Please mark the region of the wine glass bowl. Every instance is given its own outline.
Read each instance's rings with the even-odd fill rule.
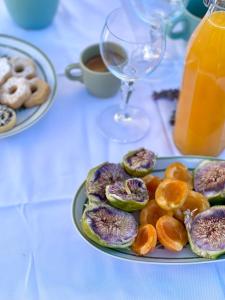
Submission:
[[[177,26],[171,26],[174,22],[175,18],[179,16],[186,5],[187,0],[156,0],[158,1],[152,0],[130,0],[130,6],[133,12],[144,22],[151,24],[152,22],[152,17],[153,13],[159,17],[161,17],[162,22],[165,34],[170,38],[167,41],[167,48],[165,52],[163,62],[160,67],[154,75],[154,80],[160,80],[160,81],[164,78],[168,76],[168,70],[172,69],[176,69],[180,62],[178,64],[179,57],[179,53],[177,52],[176,45],[174,42],[175,35],[171,36],[172,28],[175,28],[176,35],[176,39],[178,38],[182,38],[182,34],[178,35],[183,31],[176,31]]]
[[[153,10],[155,14],[157,14],[163,18],[164,22],[170,19],[175,14],[180,11],[181,7],[183,6],[186,1],[187,0],[156,0],[158,1],[152,0],[131,0],[131,3],[135,11],[142,20],[146,22],[150,22],[151,20],[152,12]]]
[[[144,77],[155,69],[161,60],[163,55],[165,45],[165,41],[163,37],[163,32],[161,20],[157,16],[152,16],[153,21],[151,25],[135,20],[124,10],[119,8],[115,10],[109,15],[107,19],[101,35],[100,49],[102,57],[107,67],[114,75],[122,80],[128,80],[133,81]]]
[[[165,39],[161,19],[157,16],[152,16],[152,22],[150,25],[137,18],[130,15],[128,11],[118,8],[110,13],[107,18],[101,34],[100,47],[101,55],[106,66],[113,74],[121,80],[122,96],[123,100],[121,104],[107,109],[99,116],[99,126],[104,135],[116,141],[125,143],[136,141],[142,138],[148,131],[150,123],[148,116],[143,109],[128,105],[132,93],[133,85],[135,81],[144,77],[154,71],[162,59],[165,48]]]

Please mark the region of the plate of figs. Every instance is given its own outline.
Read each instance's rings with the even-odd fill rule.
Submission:
[[[72,214],[75,226],[83,238],[93,247],[116,258],[139,262],[157,264],[182,264],[207,263],[224,260],[225,256],[225,161],[209,157],[193,156],[157,157],[155,153],[145,148],[139,148],[124,155],[119,163],[104,162],[90,170],[85,181],[78,190],[73,201]]]

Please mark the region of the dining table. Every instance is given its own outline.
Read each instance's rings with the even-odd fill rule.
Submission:
[[[79,1],[68,0],[60,2],[54,22],[47,28],[40,30],[26,30],[18,26],[11,18],[3,1],[0,1],[0,33],[20,38],[33,44],[44,52],[53,63],[57,77],[57,90],[52,107],[41,119],[28,129],[12,136],[0,139],[0,300],[127,300],[170,299],[177,300],[204,299],[225,300],[225,262],[221,260],[203,264],[150,264],[118,259],[97,250],[84,240],[74,226],[72,215],[72,204],[76,193],[91,168],[105,161],[119,162],[124,154],[133,149],[144,147],[152,150],[160,157],[182,155],[174,144],[172,135],[173,129],[170,119],[177,102],[166,99],[154,100],[152,96],[153,92],[168,89],[176,89],[180,86],[187,43],[182,40],[172,40],[168,38],[165,58],[156,70],[145,78],[136,82],[130,102],[145,109],[151,121],[148,134],[140,141],[128,144],[115,143],[100,133],[96,121],[100,113],[109,106],[120,102],[120,92],[108,99],[102,99],[92,96],[81,82],[70,80],[63,74],[67,65],[79,61],[79,55],[86,46],[99,42],[101,33],[106,17],[111,10],[122,5],[129,10],[130,1],[122,0],[105,1],[97,0],[85,0]],[[218,156],[225,159],[225,151]]]

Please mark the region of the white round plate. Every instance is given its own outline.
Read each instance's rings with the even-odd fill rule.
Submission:
[[[225,260],[225,256],[221,256],[218,260],[211,260],[202,258],[195,255],[190,249],[188,244],[181,252],[172,252],[165,249],[160,245],[159,245],[154,252],[146,256],[138,256],[133,252],[129,249],[112,249],[100,246],[88,238],[83,231],[81,224],[82,215],[87,199],[85,188],[85,181],[79,189],[75,197],[72,210],[73,218],[75,226],[80,233],[83,238],[91,245],[102,252],[108,254],[117,258],[124,259],[132,261],[155,264],[193,264],[219,262]],[[182,157],[166,157],[158,158],[155,169],[152,173],[156,176],[162,177],[165,170],[168,165],[174,162],[180,162],[187,166],[189,170],[193,170],[203,159],[216,159],[214,158],[195,156],[184,156]]]
[[[0,34],[0,56],[18,56],[27,57],[31,58],[35,62],[37,69],[38,76],[43,79],[49,84],[51,91],[48,100],[44,103],[42,105],[31,108],[22,108],[16,111],[17,117],[17,122],[15,127],[10,130],[6,132],[0,133],[0,138],[7,137],[18,133],[33,125],[35,123],[48,111],[53,101],[56,90],[56,76],[54,68],[51,62],[47,56],[39,49],[35,46],[27,42],[11,36]]]

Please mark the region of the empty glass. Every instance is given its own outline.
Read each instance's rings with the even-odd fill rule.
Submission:
[[[158,1],[152,0],[129,0],[134,11],[138,16],[140,18],[145,22],[151,24],[153,12],[154,12],[154,15],[158,15],[162,20],[164,30],[167,35],[172,39],[177,39],[182,38],[183,34],[183,29],[178,27],[178,31],[173,29],[176,29],[175,23],[175,19],[181,12],[187,0],[156,0]],[[177,63],[180,54],[177,53],[176,44],[172,40],[168,39],[167,42],[167,48],[165,52],[164,59],[159,69],[154,76],[155,78],[161,81],[163,77],[164,78],[168,76],[168,70],[174,69]],[[183,56],[180,58],[183,59]]]
[[[146,22],[152,21],[151,20],[152,16],[152,12],[161,16],[165,23],[169,21],[177,12],[179,12],[182,6],[182,0],[156,0],[158,1],[152,0],[130,0],[134,9],[141,19],[142,19]]]
[[[109,14],[107,18],[101,34],[100,48],[102,57],[108,69],[117,77],[121,79],[122,100],[121,104],[110,107],[103,111],[98,120],[99,127],[105,136],[115,141],[124,143],[137,141],[144,137],[148,131],[150,123],[149,118],[145,111],[141,108],[128,105],[134,82],[139,79],[154,71],[162,59],[165,47],[165,39],[161,22],[161,18],[152,15],[152,21],[150,26],[138,18],[133,18],[123,8],[118,8]]]

